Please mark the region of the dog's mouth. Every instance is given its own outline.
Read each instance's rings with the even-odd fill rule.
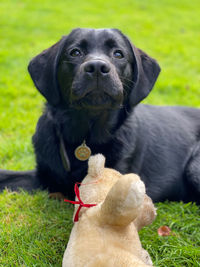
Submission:
[[[82,67],[76,76],[75,76],[71,86],[70,95],[69,99],[71,104],[74,108],[81,109],[90,109],[94,110],[105,109],[113,109],[120,108],[123,102],[123,85],[117,73],[114,68],[108,73],[100,73],[100,71],[96,73],[91,72],[82,71]]]
[[[117,109],[121,108],[122,104],[122,98],[123,98],[121,94],[120,93],[118,97],[113,97],[107,93],[106,92],[100,93],[96,91],[92,91],[87,93],[86,94],[78,99],[75,99],[71,101],[71,107],[73,107],[77,109],[89,109],[93,110],[112,109]]]

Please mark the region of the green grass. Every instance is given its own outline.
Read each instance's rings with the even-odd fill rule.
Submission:
[[[72,220],[73,206],[60,201],[49,199],[47,192],[41,192],[39,191],[32,195],[22,191],[21,193],[10,192],[5,190],[0,196],[0,266],[61,266],[62,258],[69,236],[72,225]],[[157,211],[158,215],[156,221],[150,226],[144,228],[140,231],[140,235],[143,245],[149,252],[154,262],[155,266],[170,267],[176,267],[189,266],[193,267],[200,266],[200,234],[199,230],[200,222],[200,208],[191,203],[186,204],[180,203],[167,203],[157,204]],[[167,225],[172,229],[173,235],[166,237],[160,237],[157,233],[157,229],[163,225]]]
[[[154,223],[150,226],[143,228],[140,232],[140,237],[142,241],[143,247],[148,250],[148,251],[152,257],[155,266],[170,267],[183,267],[181,266],[193,267],[200,266],[200,233],[199,229],[200,225],[200,207],[192,203],[186,203],[167,202],[163,203],[156,204],[157,210],[157,217]],[[159,236],[157,232],[158,228],[164,225],[169,226],[172,231],[170,236]]]
[[[41,113],[44,100],[35,89],[27,72],[27,64],[31,58],[57,41],[62,35],[67,34],[73,27],[111,27],[120,29],[131,38],[136,45],[157,59],[161,65],[162,71],[157,83],[149,97],[143,102],[161,105],[183,105],[200,107],[199,85],[200,79],[200,67],[199,60],[200,56],[199,41],[200,17],[200,0],[159,0],[112,0],[106,1],[98,0],[90,1],[76,0],[72,1],[62,0],[57,1],[49,0],[0,0],[0,7],[0,148],[0,168],[19,170],[33,169],[35,165],[33,150],[31,143],[31,137],[34,132],[37,121]],[[29,195],[23,192],[19,194],[3,192],[0,196],[0,260],[0,266],[60,266],[64,249],[70,232],[72,210],[65,204],[53,200],[49,200],[47,194],[39,192],[33,195]],[[141,239],[150,252],[156,266],[200,266],[199,244],[200,236],[199,208],[191,204],[186,205],[179,203],[158,204],[158,217],[155,223],[141,232]],[[176,235],[165,238],[157,237],[157,227],[165,224],[171,226]]]
[[[17,193],[5,191],[0,196],[0,208],[1,212],[0,217],[0,266],[57,266],[61,266],[63,252],[66,246],[69,235],[72,225],[72,208],[66,203],[54,200],[50,200],[48,197],[47,192],[38,192],[32,196],[26,192]]]

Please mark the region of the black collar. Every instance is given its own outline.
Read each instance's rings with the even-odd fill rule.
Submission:
[[[63,137],[58,127],[56,127],[56,132],[59,139],[59,149],[61,158],[63,165],[63,166],[67,172],[70,172],[71,168],[70,162],[65,146],[64,142]]]

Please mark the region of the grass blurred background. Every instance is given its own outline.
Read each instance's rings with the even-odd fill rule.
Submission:
[[[34,132],[37,121],[42,111],[44,99],[35,89],[27,71],[27,66],[30,59],[57,41],[61,36],[69,33],[72,28],[79,27],[102,28],[118,28],[128,35],[134,44],[158,60],[162,69],[160,76],[151,94],[144,102],[159,105],[182,105],[200,107],[200,4],[199,0],[150,0],[117,0],[103,1],[97,0],[91,1],[75,0],[71,1],[65,0],[33,0],[0,0],[0,7],[0,149],[0,168],[19,170],[33,169],[35,165],[33,150],[31,143],[31,137]],[[0,241],[1,247],[0,266],[60,266],[63,252],[69,231],[66,226],[69,222],[71,214],[66,212],[66,205],[59,204],[55,201],[49,200],[45,193],[39,193],[34,196],[30,196],[23,193],[18,195],[4,192],[0,199],[1,208],[0,213]],[[178,243],[174,240],[171,245],[164,239],[159,247],[154,234],[154,239],[145,232],[144,243],[149,243],[154,247],[150,249],[153,256],[154,262],[157,266],[200,266],[196,246],[200,246],[200,234],[195,232],[195,222],[199,224],[199,208],[191,205],[187,209],[189,214],[193,215],[194,222],[187,228],[191,236],[186,241],[182,235],[178,250]],[[167,203],[159,205],[160,210],[165,210],[162,219],[164,223],[167,218],[171,218],[171,225],[185,222],[182,216],[173,221],[173,213],[181,214],[185,207],[182,203],[172,204]],[[44,241],[43,231],[55,234],[54,239],[47,234],[46,241]],[[34,252],[30,252],[30,243],[36,246]],[[28,198],[33,208],[31,212],[26,200]],[[173,257],[182,258],[183,262],[176,262]],[[158,221],[150,229],[150,233],[157,227]],[[160,258],[161,251],[166,257],[166,261]],[[56,231],[43,230],[48,226]],[[15,245],[22,249],[14,251]],[[54,204],[61,209],[54,210]],[[21,229],[17,235],[18,223]],[[19,217],[21,212],[27,216]],[[25,249],[21,243],[26,242]],[[182,247],[186,248],[185,255]],[[182,226],[178,225],[180,232]],[[57,231],[53,228],[63,229]],[[30,228],[33,233],[29,235]],[[192,249],[194,245],[194,255]],[[29,209],[25,209],[27,205]]]

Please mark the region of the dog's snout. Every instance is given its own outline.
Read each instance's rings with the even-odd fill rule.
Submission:
[[[92,75],[95,74],[107,75],[110,71],[110,67],[108,63],[100,60],[94,60],[90,61],[86,63],[85,63],[84,67],[84,71],[87,73]]]

